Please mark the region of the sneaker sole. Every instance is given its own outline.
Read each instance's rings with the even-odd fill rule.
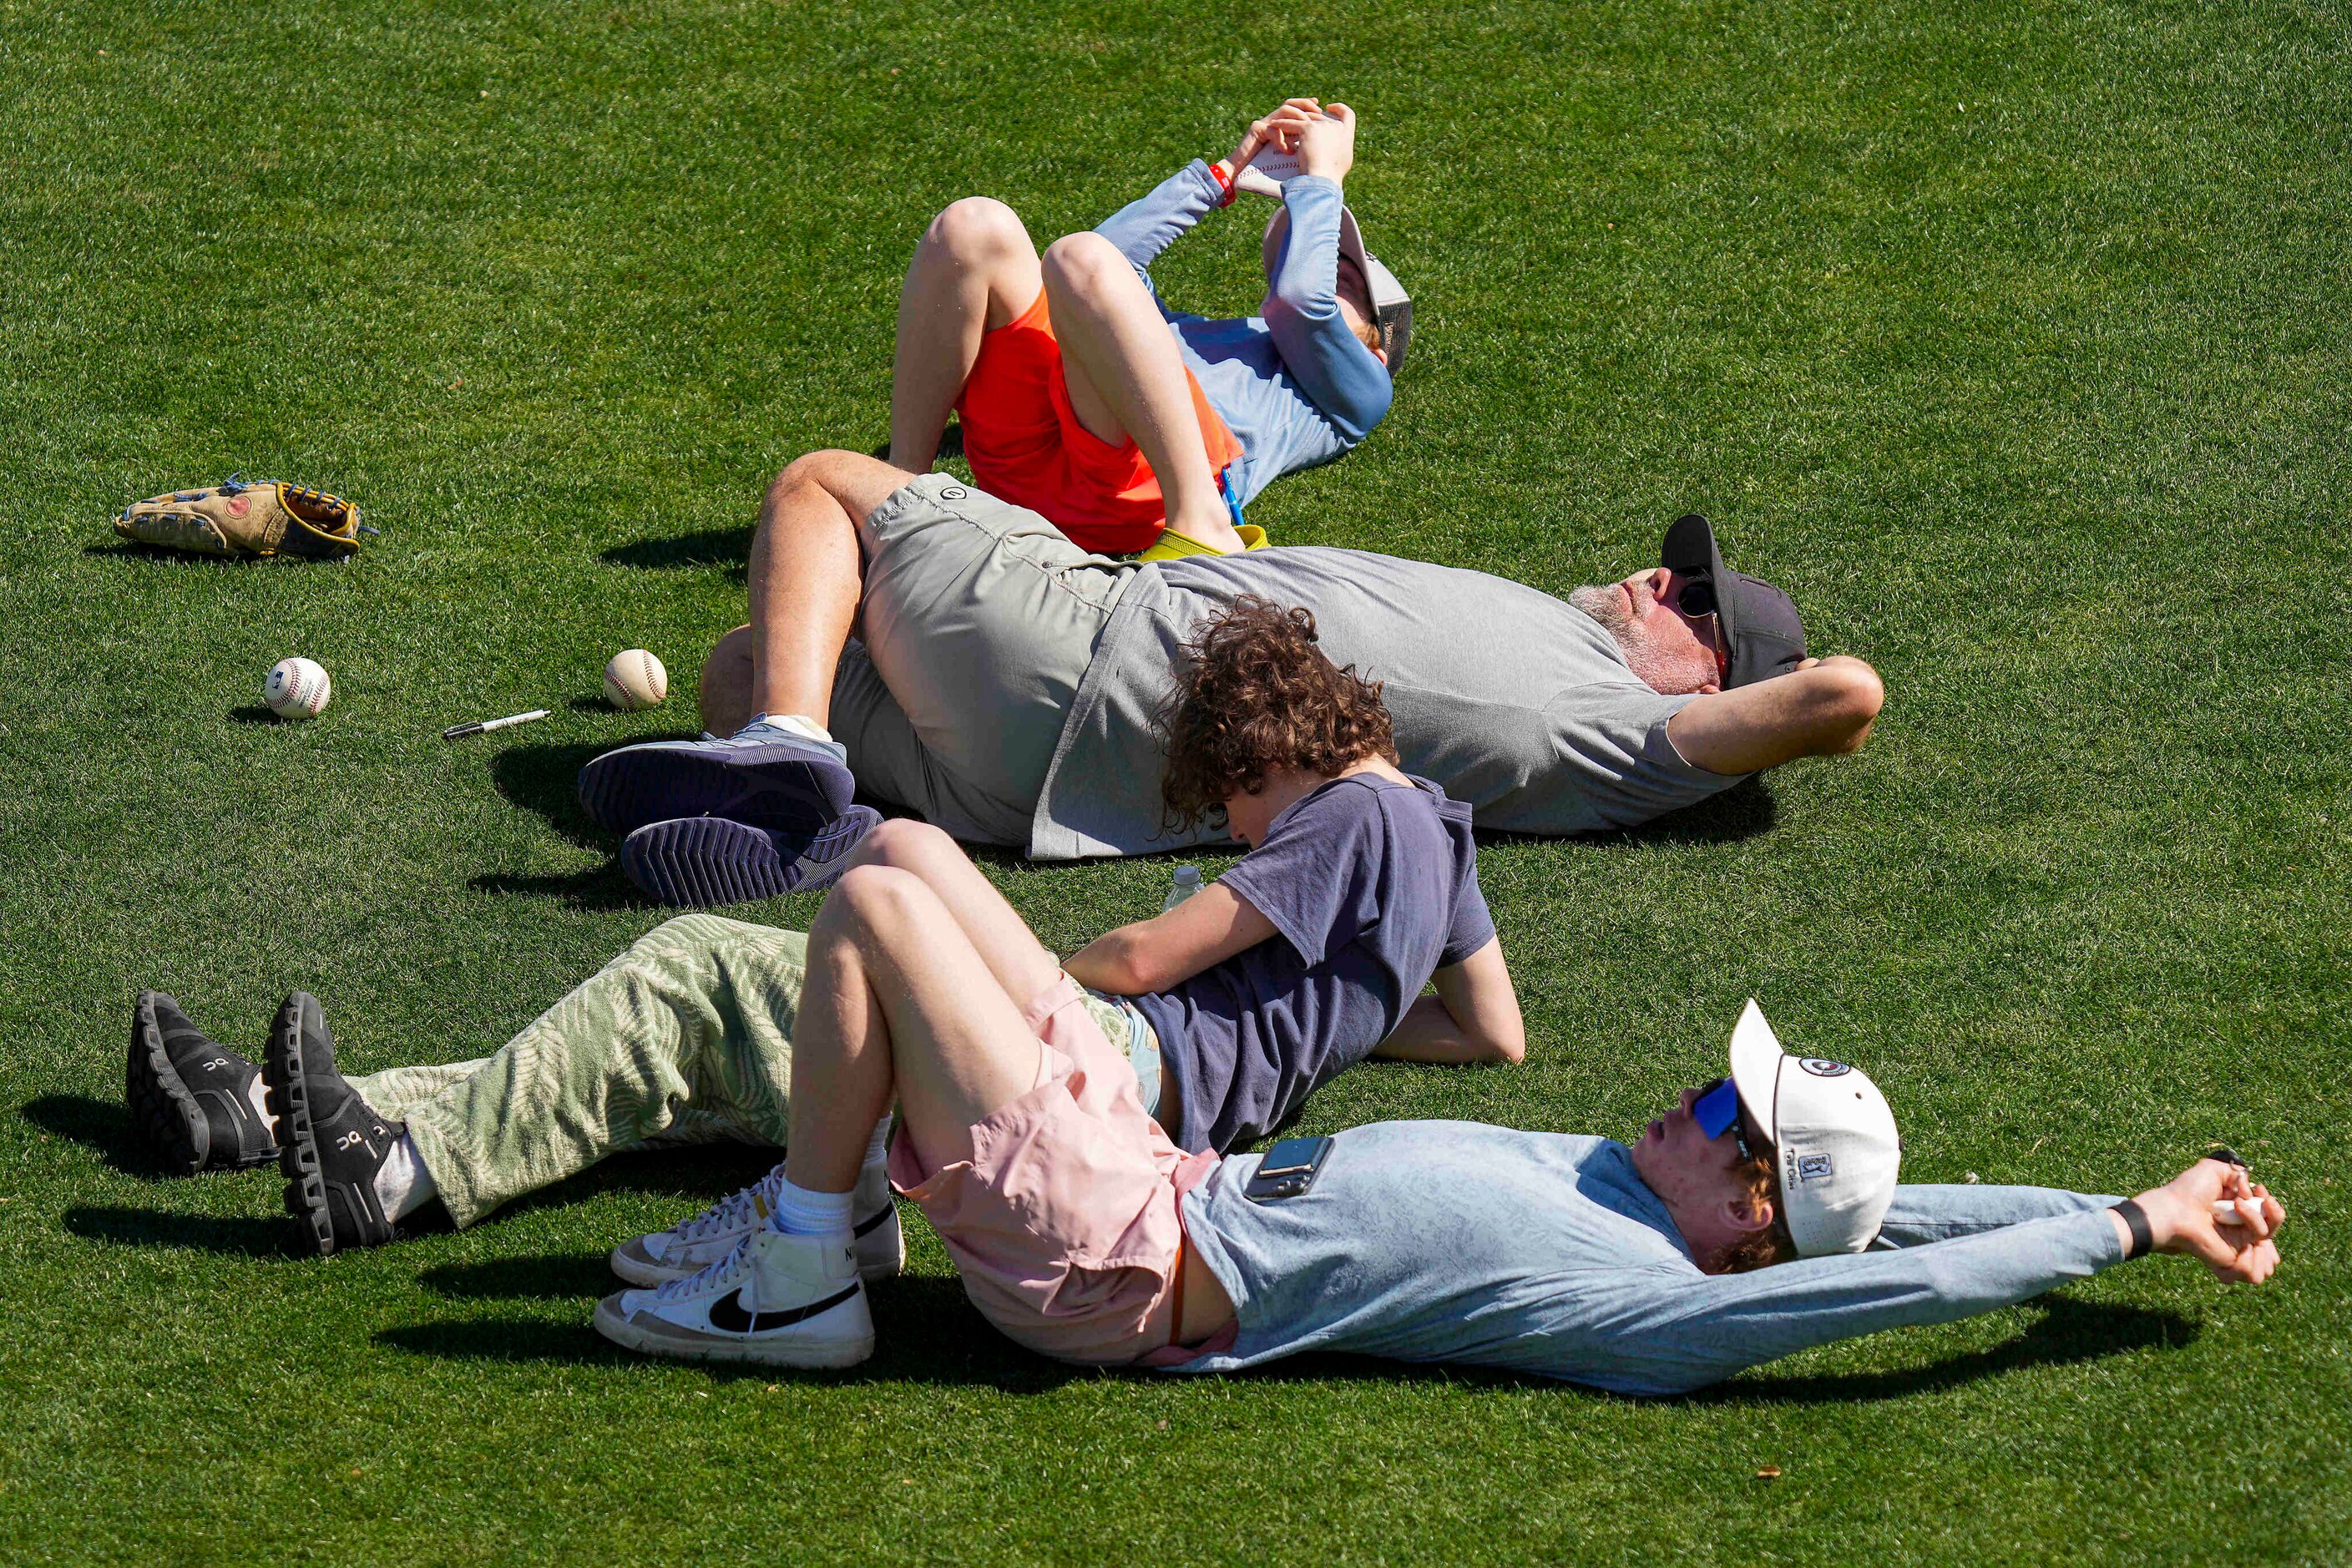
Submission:
[[[624,838],[646,825],[677,818],[718,816],[790,833],[815,833],[848,807],[855,784],[845,764],[817,764],[803,751],[782,744],[717,752],[703,742],[645,742],[593,757],[582,770],[576,788],[583,806],[600,827]]]
[[[868,1285],[898,1276],[904,1269],[906,1253],[903,1226],[892,1225],[889,1228],[887,1255],[869,1249],[866,1237],[887,1219],[897,1219],[896,1210],[880,1211],[859,1225],[853,1234],[859,1278]],[[639,1250],[645,1238],[641,1236],[623,1244],[610,1254],[608,1261],[614,1275],[634,1286],[651,1289],[699,1271],[700,1266],[683,1268],[666,1266]]]
[[[210,1152],[209,1124],[192,1094],[172,1066],[153,1009],[154,992],[142,992],[136,1004],[126,1067],[126,1105],[137,1128],[144,1134],[161,1163],[176,1173],[192,1176],[206,1170]]]
[[[629,834],[619,857],[625,872],[633,885],[672,906],[729,905],[827,887],[841,875],[841,863],[881,818],[871,807],[853,805],[824,826],[797,858],[786,859],[767,830],[722,816],[692,816],[649,824]]]
[[[279,1131],[278,1167],[286,1181],[284,1205],[291,1218],[289,1250],[300,1255],[331,1256],[337,1249],[308,1100],[299,1006],[283,1006],[273,1025],[262,1064],[266,1093]]]
[[[810,1370],[841,1369],[858,1365],[871,1357],[876,1343],[870,1332],[856,1340],[827,1342],[791,1338],[780,1332],[769,1338],[683,1339],[639,1325],[619,1313],[619,1292],[600,1300],[592,1320],[598,1334],[629,1350],[669,1359],[784,1366]]]

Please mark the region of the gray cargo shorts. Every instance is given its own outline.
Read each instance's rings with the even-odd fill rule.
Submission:
[[[829,725],[865,792],[913,809],[959,839],[1027,848],[1034,812],[1067,713],[1109,616],[1138,568],[1080,550],[1038,514],[1008,504],[947,475],[931,473],[896,491],[867,517],[860,532],[864,561],[861,641],[847,645],[835,677]]]

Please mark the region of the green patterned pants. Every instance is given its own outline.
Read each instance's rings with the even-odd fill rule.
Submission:
[[[446,1207],[462,1228],[520,1195],[570,1176],[614,1152],[636,1147],[730,1140],[781,1147],[787,1138],[792,1034],[805,973],[804,934],[694,913],[661,924],[565,996],[492,1057],[474,1061],[392,1069],[352,1080],[366,1102],[384,1116],[404,1120]]]

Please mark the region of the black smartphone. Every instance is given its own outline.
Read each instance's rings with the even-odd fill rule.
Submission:
[[[1264,1203],[1297,1196],[1308,1191],[1326,1160],[1334,1140],[1329,1136],[1287,1138],[1277,1142],[1265,1154],[1245,1185],[1244,1196],[1252,1201]]]

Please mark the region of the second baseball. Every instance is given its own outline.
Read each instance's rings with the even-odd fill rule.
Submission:
[[[604,668],[604,696],[614,707],[627,711],[648,709],[664,702],[668,689],[666,668],[655,655],[644,649],[627,649],[614,656]]]
[[[328,704],[332,686],[327,672],[316,662],[306,658],[288,658],[273,665],[263,685],[263,701],[280,719],[305,720],[316,717]]]

